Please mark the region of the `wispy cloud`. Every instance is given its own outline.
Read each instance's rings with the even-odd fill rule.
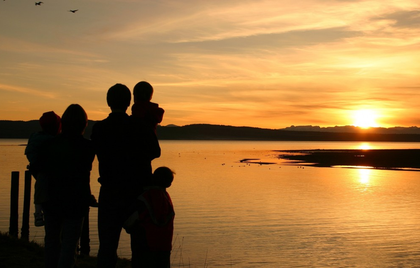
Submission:
[[[43,89],[37,89],[26,87],[21,87],[13,86],[5,84],[0,84],[0,91],[4,91],[15,92],[23,93],[27,95],[39,96],[44,97],[50,99],[54,99],[58,96],[52,92],[45,92],[45,90]]]

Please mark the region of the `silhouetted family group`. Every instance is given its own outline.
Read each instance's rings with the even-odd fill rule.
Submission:
[[[32,134],[28,141],[25,153],[30,163],[30,171],[36,180],[34,200],[35,206],[35,226],[45,226],[45,267],[50,268],[74,267],[76,254],[84,219],[89,214],[89,207],[98,207],[98,224],[99,246],[97,267],[116,267],[117,251],[121,232],[123,228],[131,235],[132,267],[170,267],[170,255],[172,247],[173,227],[175,213],[170,196],[166,190],[172,183],[175,173],[167,167],[159,167],[152,173],[151,160],[160,157],[161,151],[156,134],[156,125],[162,121],[164,111],[158,104],[151,102],[153,87],[148,83],[143,81],[136,84],[133,90],[134,101],[131,117],[126,113],[131,101],[131,93],[128,87],[122,84],[117,84],[108,89],[106,99],[111,112],[107,118],[94,124],[90,139],[82,137],[89,121],[85,111],[79,104],[70,104],[61,117],[52,112],[43,113],[39,121],[43,131]],[[95,154],[98,160],[100,190],[98,203],[90,191],[90,174]]]

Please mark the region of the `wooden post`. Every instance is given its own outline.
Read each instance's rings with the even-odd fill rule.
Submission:
[[[89,231],[90,233],[89,226],[89,212],[88,212],[84,219],[81,236],[80,241],[80,254],[88,256],[90,252],[90,238]]]
[[[18,209],[19,187],[19,172],[17,171],[12,171],[11,176],[11,185],[10,206],[10,214],[9,231],[9,235],[17,238],[18,236]]]
[[[28,241],[29,239],[29,218],[30,210],[31,190],[31,174],[29,170],[25,170],[24,200],[24,205],[23,210],[22,221],[21,238]]]

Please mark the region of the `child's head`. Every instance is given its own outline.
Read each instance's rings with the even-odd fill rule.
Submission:
[[[52,111],[48,111],[50,112],[46,112],[40,117],[39,122],[43,131],[49,134],[54,136],[60,133],[61,131],[61,120],[60,116],[59,116]]]
[[[170,187],[173,181],[175,172],[170,169],[170,168],[163,166],[156,169],[153,174],[153,184],[161,187],[166,188]]]
[[[133,91],[134,100],[137,101],[150,101],[152,98],[153,92],[153,88],[150,83],[149,83],[145,81],[140,81],[142,82],[137,83],[134,88]]]

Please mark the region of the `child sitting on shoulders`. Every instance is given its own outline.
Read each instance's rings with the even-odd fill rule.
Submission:
[[[159,167],[153,173],[151,186],[145,187],[145,191],[138,197],[136,205],[136,210],[126,221],[124,225],[125,230],[132,235],[144,238],[138,241],[144,241],[144,244],[132,245],[133,257],[132,259],[133,267],[157,267],[170,267],[170,253],[171,255],[175,212],[170,196],[166,190],[172,183],[175,173],[167,167]]]
[[[148,82],[142,81],[135,85],[134,90],[133,88],[134,103],[132,107],[132,116],[136,118],[141,118],[156,132],[157,125],[162,122],[164,111],[164,109],[160,108],[158,104],[151,101],[153,94],[153,88]]]

